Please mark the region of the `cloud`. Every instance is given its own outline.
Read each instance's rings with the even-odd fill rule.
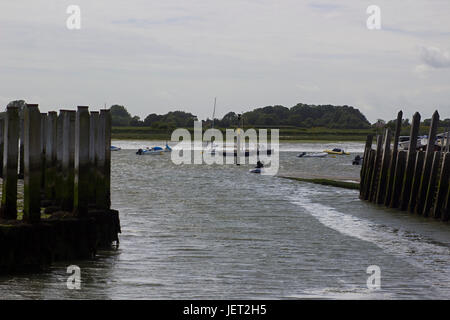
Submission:
[[[421,50],[420,55],[421,61],[422,61],[424,65],[430,66],[434,68],[450,68],[450,53],[446,51],[442,51],[442,50],[436,47],[422,47]]]

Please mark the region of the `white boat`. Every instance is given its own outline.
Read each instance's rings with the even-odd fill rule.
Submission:
[[[112,146],[111,146],[110,150],[113,151],[118,151],[122,149],[120,147]]]
[[[143,149],[139,149],[136,153],[138,155],[161,155],[168,152],[171,152],[172,150],[168,145],[167,143],[165,147],[166,148],[159,147],[155,147]]]
[[[323,158],[327,156],[327,154],[326,152],[316,153],[309,153],[303,152],[299,154],[298,153],[297,157],[304,158]]]

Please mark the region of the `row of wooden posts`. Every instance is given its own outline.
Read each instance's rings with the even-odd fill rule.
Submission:
[[[361,171],[360,198],[378,204],[428,217],[432,217],[446,221],[450,218],[450,162],[449,141],[447,136],[447,145],[435,152],[434,142],[436,138],[439,119],[439,115],[437,111],[433,114],[428,136],[428,145],[425,151],[417,151],[416,144],[418,137],[421,117],[419,113],[414,114],[412,122],[409,140],[410,146],[407,151],[398,150],[403,112],[399,111],[397,118],[395,131],[393,134],[390,129],[385,129],[384,136],[378,135],[376,141],[376,149],[372,149],[373,136],[369,135],[366,142]],[[394,139],[392,149],[391,149],[392,135]]]
[[[3,179],[0,218],[10,220],[17,220],[18,179],[23,178],[24,182],[23,207],[23,221],[33,223],[41,221],[41,207],[55,206],[61,211],[74,213],[79,217],[87,216],[90,208],[106,210],[110,208],[110,176],[111,116],[109,110],[91,111],[85,106],[80,106],[75,110],[60,110],[59,114],[55,111],[41,113],[37,105],[29,104],[22,110],[15,106],[7,107],[6,111],[0,114],[0,158],[4,161],[0,169],[0,174]]]

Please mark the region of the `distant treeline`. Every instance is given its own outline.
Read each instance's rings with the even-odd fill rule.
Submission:
[[[278,105],[254,109],[253,111],[246,112],[241,115],[241,119],[245,127],[251,126],[258,127],[264,127],[287,126],[303,128],[321,127],[335,129],[363,129],[370,128],[371,124],[359,110],[349,106],[315,105],[298,104],[290,108]],[[113,126],[143,126],[158,129],[171,129],[179,127],[192,127],[197,117],[193,114],[181,111],[175,111],[162,115],[158,115],[154,113],[150,114],[143,120],[136,116],[131,116],[124,106],[116,105],[111,106],[112,122]],[[238,125],[239,119],[239,115],[234,112],[229,112],[221,119],[214,119],[214,127],[223,128],[234,127]],[[213,123],[212,119],[203,120],[203,127],[211,127]]]

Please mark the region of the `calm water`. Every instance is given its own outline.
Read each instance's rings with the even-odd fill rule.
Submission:
[[[113,208],[120,210],[122,227],[121,244],[118,250],[101,252],[94,261],[73,261],[54,265],[49,271],[40,274],[0,277],[0,298],[18,298],[145,299],[196,299],[255,298],[259,299],[318,298],[335,299],[450,298],[450,232],[448,225],[373,206],[359,200],[357,191],[328,187],[249,173],[250,166],[173,165],[168,154],[161,156],[136,156],[132,149],[112,153],[112,186]],[[300,151],[319,151],[334,145],[281,144],[281,174],[329,175],[356,179],[359,175],[359,167],[351,165],[352,156],[321,159],[301,159],[294,157]],[[82,289],[78,291],[66,289],[66,268],[70,263],[81,266]],[[366,269],[371,265],[378,265],[381,269],[381,291],[368,291],[366,284],[368,276]],[[115,141],[114,145],[136,149],[152,143]],[[362,144],[351,143],[343,145],[349,151],[362,152]]]

